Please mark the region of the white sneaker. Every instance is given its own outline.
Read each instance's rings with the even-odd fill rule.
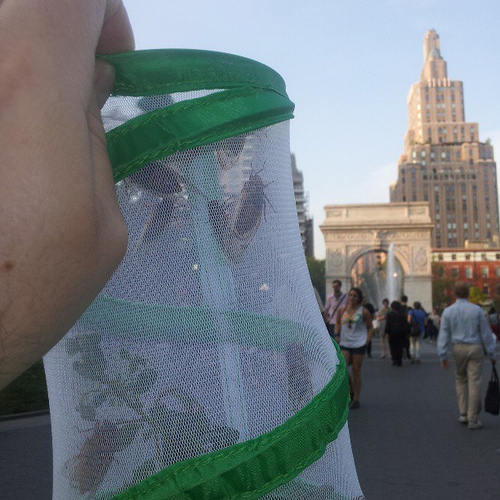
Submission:
[[[468,420],[466,415],[460,415],[459,419],[459,423],[464,424],[468,424]]]
[[[468,429],[472,430],[479,429],[483,427],[483,424],[479,421],[475,421],[477,422],[469,422],[468,425]]]

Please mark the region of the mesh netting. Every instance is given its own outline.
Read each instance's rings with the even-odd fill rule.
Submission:
[[[308,275],[299,234],[291,174],[288,121],[181,152],[153,162],[116,184],[116,192],[129,232],[128,254],[102,293],[61,342],[44,358],[50,397],[54,453],[54,499],[109,498],[162,471],[175,470],[180,475],[191,467],[195,476],[213,459],[236,460],[244,446],[246,455],[258,448],[258,459],[265,462],[263,470],[281,469],[280,477],[262,478],[258,487],[245,485],[245,477],[228,480],[219,469],[209,474],[223,477],[226,498],[321,499],[361,497],[344,416],[335,440],[311,456],[306,468],[303,458],[292,464],[277,465],[262,451],[263,434],[269,440],[297,435],[284,433],[292,417],[302,421],[309,407],[320,405],[319,396],[332,380],[339,366],[339,356],[324,327]],[[107,130],[149,111],[209,94],[202,91],[143,98],[117,97],[110,99],[103,111]],[[224,498],[203,492],[203,486],[181,493],[151,498]],[[146,498],[152,483],[125,498]],[[226,484],[242,482],[240,494]],[[168,474],[155,482],[168,482]],[[238,471],[238,462],[230,469]]]

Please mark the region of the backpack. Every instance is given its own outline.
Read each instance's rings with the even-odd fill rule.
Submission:
[[[420,324],[419,323],[415,316],[414,310],[411,310],[410,313],[411,318],[410,329],[410,335],[413,336],[420,336],[421,332]]]

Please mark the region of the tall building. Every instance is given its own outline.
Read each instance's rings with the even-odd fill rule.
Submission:
[[[314,252],[313,235],[313,220],[308,217],[307,206],[307,196],[304,189],[304,181],[302,172],[297,168],[295,155],[292,152],[291,157],[291,162],[293,186],[296,204],[296,209],[303,248],[306,256],[309,257],[313,256]]]
[[[432,236],[432,247],[437,248],[453,248],[464,247],[466,242],[490,240],[499,233],[499,218],[496,167],[492,146],[489,141],[480,142],[478,123],[465,121],[463,82],[448,79],[446,62],[441,55],[440,40],[435,30],[429,30],[424,37],[424,63],[419,82],[412,85],[408,95],[409,127],[404,139],[404,152],[398,160],[398,179],[390,188],[390,200],[396,202],[429,201],[430,213],[435,226]]]

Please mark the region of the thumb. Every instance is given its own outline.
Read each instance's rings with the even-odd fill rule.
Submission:
[[[115,80],[115,69],[111,64],[104,60],[100,59],[96,59],[94,82],[95,92],[99,109],[103,107],[113,89]]]

